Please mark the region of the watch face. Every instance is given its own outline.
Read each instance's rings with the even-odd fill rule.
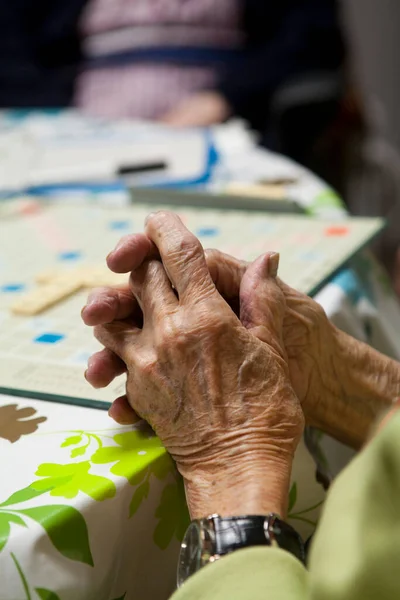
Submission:
[[[195,573],[200,568],[201,554],[201,541],[199,525],[195,522],[193,522],[189,525],[184,538],[181,547],[178,565],[177,581],[178,587],[191,575]]]

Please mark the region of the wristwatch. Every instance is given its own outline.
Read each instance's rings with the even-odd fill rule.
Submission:
[[[303,541],[299,534],[289,525],[280,519],[278,515],[272,513],[266,516],[252,515],[245,516],[223,517],[215,514],[205,518],[192,521],[185,534],[181,547],[179,558],[177,574],[177,586],[180,587],[188,577],[207,564],[214,562],[223,556],[238,549],[253,546],[262,545],[279,547],[288,551],[304,563],[305,559],[305,550]]]

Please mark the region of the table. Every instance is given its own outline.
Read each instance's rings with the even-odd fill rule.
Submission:
[[[171,460],[155,437],[141,425],[133,428],[114,425],[104,411],[0,395],[0,578],[4,600],[28,599],[67,600],[167,599],[174,589],[176,565],[179,543],[188,520],[182,485]],[[393,357],[400,358],[400,310],[385,274],[366,251],[353,260],[352,268],[342,271],[316,297],[336,325]],[[287,159],[256,148],[250,137],[239,124],[213,129],[212,134],[220,159],[207,185],[216,190],[234,178],[250,182],[266,175],[272,179],[285,178],[297,180],[295,194],[311,214],[342,216],[345,209],[336,194],[315,176]],[[296,454],[289,500],[291,523],[306,537],[313,531],[325,493],[315,479],[315,463],[303,441]],[[320,467],[328,478],[333,477],[351,457],[349,450],[325,436],[311,432],[308,439]]]

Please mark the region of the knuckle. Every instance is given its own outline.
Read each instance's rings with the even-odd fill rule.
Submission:
[[[169,217],[169,212],[165,210],[160,210],[150,214],[147,219],[147,223],[152,222],[152,223],[156,223],[162,221],[163,221]]]
[[[106,295],[105,295],[98,299],[100,300],[104,308],[108,309],[112,314],[116,314],[118,310],[119,302],[117,295],[111,292]]]
[[[234,327],[234,323],[231,315],[224,312],[214,311],[210,310],[210,305],[206,305],[195,312],[191,321],[191,327],[190,329],[196,337],[200,334],[200,335],[209,337],[222,338],[228,333],[230,333]]]
[[[213,316],[211,320],[210,327],[211,325],[212,330],[217,336],[221,337],[232,332],[232,330],[236,328],[236,318],[232,319],[231,315],[226,315],[217,318]]]
[[[158,360],[156,355],[152,353],[146,353],[146,355],[137,358],[137,368],[142,377],[144,377],[148,379],[153,377],[158,367]]]
[[[164,224],[166,220],[168,220],[171,216],[169,212],[164,210],[150,213],[147,217],[145,222],[146,226],[152,230],[156,229]]]
[[[175,263],[182,265],[198,262],[204,256],[203,249],[198,239],[188,232],[188,233],[176,235],[171,244],[169,251],[170,256],[174,259]]]
[[[160,335],[157,341],[157,350],[160,355],[166,355],[172,348],[175,350],[183,350],[187,347],[188,341],[188,329],[181,324],[175,323],[174,319],[166,319],[160,331]]]
[[[188,260],[192,260],[197,259],[204,256],[203,248],[200,242],[196,237],[191,234],[183,236],[180,244],[181,246],[181,250],[185,255]]]

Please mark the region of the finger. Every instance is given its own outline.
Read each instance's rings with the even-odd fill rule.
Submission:
[[[181,302],[191,296],[198,301],[201,293],[211,293],[216,291],[206,264],[203,249],[199,241],[183,224],[178,216],[169,212],[161,211],[151,214],[146,220],[146,233],[158,248],[164,267],[171,282],[177,291]]]
[[[166,313],[175,310],[178,305],[178,300],[171,286],[171,283],[161,262],[156,260],[146,262],[140,267],[131,273],[130,280],[130,284],[131,290],[143,312],[144,326],[153,320],[158,315]]]
[[[88,361],[88,366],[85,372],[85,379],[95,388],[102,388],[106,387],[119,375],[120,375],[126,371],[126,364],[113,352],[107,348],[104,349],[92,355]]]
[[[107,257],[106,261],[110,270],[116,273],[127,273],[135,269],[141,265],[145,259],[156,258],[160,256],[158,250],[151,240],[144,233],[127,235],[121,238],[116,247]]]
[[[116,249],[107,257],[107,261],[109,268],[115,272],[122,273],[129,272],[137,268],[146,259],[160,257],[157,247],[143,234],[136,234],[123,237],[118,244]],[[219,292],[227,299],[238,295],[240,281],[243,274],[249,263],[237,259],[216,249],[207,249],[205,252],[206,262],[213,280]]]
[[[92,326],[110,323],[115,320],[123,320],[130,316],[139,317],[140,311],[137,302],[133,296],[128,284],[117,288],[102,287],[94,289],[88,296],[87,304],[83,308],[81,312],[81,317],[86,325]]]
[[[130,323],[123,321],[115,321],[108,324],[94,326],[94,335],[99,342],[106,348],[113,352],[126,364],[128,363],[131,352],[134,350],[140,336],[141,330]]]
[[[128,396],[124,395],[117,398],[112,404],[108,412],[109,416],[118,423],[122,425],[128,425],[133,424],[141,420],[141,419],[130,405],[127,397]]]
[[[284,296],[276,280],[279,258],[279,254],[273,253],[268,253],[260,257],[249,266],[242,280],[240,290],[240,318],[243,325],[253,333],[256,337],[272,346],[281,353],[283,349],[282,335],[283,321],[285,309],[285,301]]]
[[[248,262],[239,260],[232,256],[215,249],[206,249],[205,252],[206,263],[214,283],[218,291],[234,310],[238,315],[239,307],[239,293],[241,280],[249,264]]]

